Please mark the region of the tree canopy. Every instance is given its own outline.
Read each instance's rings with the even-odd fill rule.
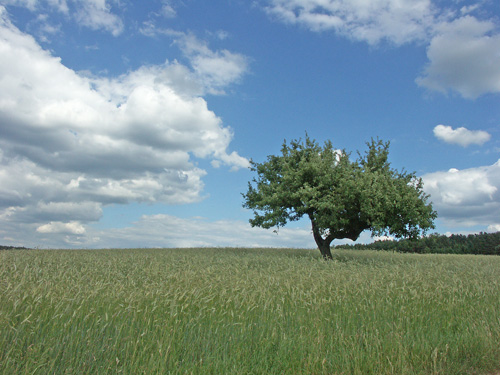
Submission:
[[[397,238],[414,238],[434,227],[433,222],[437,215],[428,201],[429,196],[423,191],[423,182],[413,173],[393,169],[388,161],[389,143],[373,139],[367,143],[368,149],[364,154],[358,153],[358,158],[352,162],[350,152],[334,149],[331,140],[321,146],[306,135],[305,140],[293,140],[288,144],[284,142],[279,156],[270,155],[264,163],[251,162],[251,170],[258,174],[248,185],[248,190],[244,195],[244,207],[254,210],[254,218],[250,220],[251,225],[266,228],[285,226],[289,221],[295,221],[305,216],[311,220],[313,236],[323,257],[331,260],[330,244],[333,240],[347,238],[355,241],[363,231],[368,230],[374,235],[390,235]]]

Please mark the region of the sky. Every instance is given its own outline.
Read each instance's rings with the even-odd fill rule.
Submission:
[[[242,208],[243,194],[254,175],[248,168],[250,159],[263,163],[268,155],[278,155],[283,142],[309,135],[320,143],[330,139],[336,148],[363,152],[372,137],[391,142],[389,158],[393,168],[417,172],[438,214],[435,232],[444,234],[500,231],[500,3],[496,0],[155,0],[0,0],[0,244],[41,248],[206,247],[315,247],[309,221],[298,221],[276,231],[250,227],[251,211]],[[358,241],[372,242],[367,232]]]

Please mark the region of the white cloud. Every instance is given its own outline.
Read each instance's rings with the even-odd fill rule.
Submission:
[[[52,7],[56,9],[60,12],[67,14],[69,13],[69,8],[66,0],[46,0],[48,4]]]
[[[494,165],[460,170],[453,168],[447,171],[431,173],[423,176],[425,191],[431,195],[431,200],[438,213],[438,218],[449,224],[465,225],[471,227],[476,225],[489,226],[500,225],[500,208],[500,159]]]
[[[444,6],[439,1],[425,0],[271,0],[265,0],[267,13],[286,23],[301,25],[313,31],[319,32],[331,30],[338,34],[357,41],[363,41],[373,46],[385,41],[397,45],[414,42],[428,43],[427,54],[429,61],[422,75],[415,80],[419,86],[446,94],[449,91],[457,92],[464,97],[472,99],[488,93],[500,93],[500,38],[498,20],[495,16],[488,18],[488,12],[484,3],[465,6],[458,1]],[[486,18],[480,20],[471,14],[477,13]]]
[[[24,7],[30,10],[30,11],[34,11],[44,5],[48,5],[49,7],[54,9],[63,13],[68,13],[68,6],[66,0],[8,0],[2,0],[2,5],[12,5],[17,6]],[[72,0],[75,2],[76,0]]]
[[[34,11],[37,7],[38,0],[2,0],[2,4],[5,5],[10,5],[24,7],[32,11]]]
[[[208,91],[215,94],[224,93],[221,89],[231,83],[239,80],[247,69],[247,61],[244,56],[225,50],[215,52],[203,50],[204,51],[194,51],[190,57],[192,66],[206,87],[213,88]]]
[[[116,78],[84,77],[62,65],[60,60],[41,48],[32,37],[19,31],[9,20],[4,8],[0,7],[0,133],[0,206],[9,213],[0,220],[0,226],[7,228],[6,222],[31,223],[42,233],[53,233],[64,224],[65,234],[82,234],[76,225],[65,225],[77,220],[80,225],[98,220],[102,213],[102,205],[113,203],[142,202],[185,203],[201,201],[205,171],[197,167],[191,157],[205,158],[234,169],[248,167],[248,160],[228,150],[233,135],[230,129],[223,126],[221,119],[208,109],[206,101],[197,95],[195,87],[204,87],[204,83],[197,82],[197,73],[177,63],[143,67]]]
[[[50,222],[50,223],[37,227],[37,232],[48,234],[46,233],[55,234],[53,233],[60,234],[72,234],[81,235],[85,233],[85,229],[82,225],[77,222],[61,223],[63,222]]]
[[[55,11],[69,15],[82,26],[88,27],[94,30],[105,30],[112,33],[112,35],[117,36],[121,34],[124,28],[123,22],[119,16],[113,13],[111,3],[116,2],[112,0],[42,0],[2,0],[2,4],[8,6],[17,6],[24,7],[33,12],[43,10],[48,12]],[[46,28],[51,26],[47,23]]]
[[[499,224],[495,224],[489,225],[487,231],[490,232],[500,232],[500,222]]]
[[[433,7],[430,0],[376,0],[372,1],[356,0],[270,0],[266,11],[272,15],[287,23],[302,25],[314,31],[322,31],[331,30],[355,40],[364,41],[373,45],[386,40],[398,45],[413,41],[426,39],[433,22]]]
[[[160,15],[166,18],[172,18],[176,17],[177,13],[168,0],[163,0],[162,2],[162,6],[160,11]]]
[[[460,9],[460,13],[464,15],[469,14],[479,9],[480,7],[480,5],[478,4],[472,4],[474,5],[464,6],[461,8]]]
[[[481,21],[472,16],[468,15],[447,23],[436,26],[437,32],[436,36],[432,39],[427,51],[429,62],[423,75],[416,80],[417,84],[426,88],[444,93],[452,90],[460,93],[463,97],[472,99],[487,93],[500,93],[500,87],[500,38],[500,34],[495,31],[497,27],[492,20]]]
[[[76,2],[76,9],[75,18],[80,24],[95,30],[104,29],[110,32],[115,36],[116,36],[122,33],[124,26],[122,20],[116,15],[111,12],[109,1],[103,0],[80,0]]]
[[[144,35],[150,37],[155,37],[159,35],[165,35],[174,39],[174,43],[177,44],[189,62],[194,71],[194,75],[191,79],[202,84],[203,92],[219,95],[225,93],[224,88],[233,83],[239,82],[248,69],[249,62],[246,56],[226,50],[222,50],[214,51],[209,48],[206,42],[199,39],[192,33],[186,33],[168,29],[157,28],[153,21],[146,21],[140,31]],[[219,39],[224,38],[224,32],[220,31],[215,35]]]
[[[435,136],[439,139],[447,143],[460,145],[466,147],[472,144],[481,145],[490,140],[491,136],[488,132],[479,130],[473,131],[469,130],[464,127],[454,129],[450,126],[442,125],[437,125],[433,131]]]
[[[50,43],[50,38],[54,35],[61,33],[61,25],[54,25],[48,21],[48,15],[39,15],[37,18],[36,23],[38,27],[37,36],[42,42]]]

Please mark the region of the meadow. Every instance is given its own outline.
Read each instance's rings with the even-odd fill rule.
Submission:
[[[371,374],[496,374],[500,369],[500,257],[463,255],[423,255],[368,251],[334,250],[335,261],[323,261],[316,250],[251,249],[123,249],[119,250],[26,250],[0,252],[0,374]]]

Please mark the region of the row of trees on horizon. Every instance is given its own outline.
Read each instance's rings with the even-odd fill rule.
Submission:
[[[465,254],[488,255],[500,255],[500,232],[492,233],[486,233],[482,232],[478,234],[463,235],[461,234],[453,234],[449,236],[438,234],[434,234],[416,239],[384,240],[379,240],[369,244],[337,245],[336,248],[347,248],[363,250],[367,249],[376,250],[394,251],[403,253],[436,254]]]

